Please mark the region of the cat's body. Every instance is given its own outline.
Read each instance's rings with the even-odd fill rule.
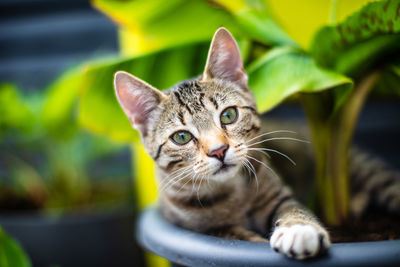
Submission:
[[[272,169],[269,160],[263,153],[263,145],[270,141],[285,137],[294,142],[300,142],[293,133],[285,130],[262,133],[261,123],[251,91],[247,88],[247,78],[237,45],[232,36],[224,29],[219,29],[212,42],[204,74],[199,78],[182,82],[167,92],[161,92],[135,77],[123,72],[118,72],[115,77],[115,86],[118,100],[134,127],[140,131],[143,144],[158,166],[160,190],[160,204],[163,215],[171,222],[188,229],[223,237],[262,242],[266,241],[271,232],[270,244],[276,250],[290,257],[301,259],[314,256],[330,247],[329,234],[315,217],[295,200],[289,190]],[[270,150],[271,153],[280,153]]]

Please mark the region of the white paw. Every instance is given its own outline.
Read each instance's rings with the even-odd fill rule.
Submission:
[[[270,244],[273,249],[289,257],[297,259],[303,259],[313,257],[317,255],[320,251],[324,251],[330,247],[329,237],[325,230],[317,228],[311,225],[306,225],[296,224],[289,227],[278,227],[273,233],[270,240]]]

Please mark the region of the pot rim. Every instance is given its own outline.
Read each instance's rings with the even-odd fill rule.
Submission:
[[[186,230],[171,224],[163,218],[157,207],[152,207],[142,212],[138,220],[136,228],[136,237],[141,246],[154,253],[175,263],[191,266],[227,266],[265,266],[266,264],[274,266],[303,266],[306,264],[312,266],[400,266],[400,240],[345,243],[334,243],[327,254],[317,258],[301,261],[290,259],[276,252],[264,243],[260,243],[219,238]]]

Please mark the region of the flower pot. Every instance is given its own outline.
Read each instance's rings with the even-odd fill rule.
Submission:
[[[290,259],[272,250],[268,244],[226,239],[210,236],[189,231],[173,225],[166,221],[161,215],[157,208],[152,208],[143,212],[138,221],[136,231],[136,236],[140,244],[146,249],[177,264],[192,266],[305,266],[383,266],[400,266],[400,240],[371,242],[351,243],[334,243],[326,255],[305,261],[298,261]]]
[[[143,266],[142,253],[136,244],[132,235],[132,226],[134,219],[133,212],[123,209],[115,211],[93,212],[85,214],[64,215],[57,217],[50,217],[37,214],[26,214],[0,215],[0,225],[23,246],[32,261],[33,266],[129,266]]]

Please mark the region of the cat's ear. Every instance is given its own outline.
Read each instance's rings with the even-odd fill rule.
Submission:
[[[237,84],[241,87],[247,89],[247,75],[244,69],[242,60],[238,46],[232,35],[225,28],[221,27],[216,32],[211,43],[211,44],[205,69],[203,75],[203,80],[207,80],[215,78],[229,81],[233,82]]]
[[[163,93],[136,77],[128,73],[121,71],[117,71],[114,77],[114,85],[117,98],[121,106],[134,128],[138,130],[144,135],[146,135],[148,125],[148,120],[152,111],[155,110],[165,96]]]

